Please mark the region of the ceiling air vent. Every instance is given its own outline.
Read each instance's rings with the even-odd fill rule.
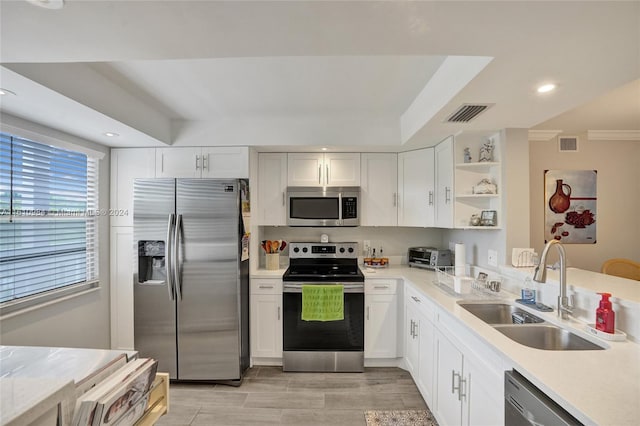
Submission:
[[[457,110],[446,119],[445,122],[466,123],[470,121],[490,107],[494,104],[464,104]]]
[[[558,142],[559,152],[578,152],[578,136],[558,136]]]

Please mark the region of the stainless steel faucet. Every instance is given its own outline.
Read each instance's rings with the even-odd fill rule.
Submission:
[[[546,260],[550,247],[555,245],[559,252],[560,272],[559,285],[560,283],[560,292],[558,298],[558,315],[563,319],[567,319],[572,312],[574,305],[572,296],[567,297],[566,282],[566,253],[564,248],[558,240],[553,239],[546,244],[540,257],[539,264],[536,266],[533,278],[534,281],[542,283],[546,282]]]

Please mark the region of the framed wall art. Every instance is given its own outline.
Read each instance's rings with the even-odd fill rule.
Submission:
[[[545,200],[545,221],[544,232],[545,242],[555,239],[565,244],[596,244],[597,170],[546,170],[544,174]]]

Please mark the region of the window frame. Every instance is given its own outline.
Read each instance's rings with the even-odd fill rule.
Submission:
[[[100,287],[99,274],[99,260],[100,256],[99,235],[99,184],[99,162],[103,155],[92,155],[80,147],[76,149],[67,143],[52,143],[49,137],[24,137],[18,132],[13,132],[3,128],[0,130],[3,138],[12,138],[19,141],[24,141],[50,147],[56,150],[70,151],[76,154],[80,154],[86,156],[86,211],[81,215],[85,221],[85,235],[87,275],[84,281],[75,283],[65,284],[35,293],[0,302],[0,318],[5,318],[46,305],[54,303],[82,294],[96,290]],[[30,218],[18,218],[12,210],[8,216],[8,223],[22,221],[29,223]],[[60,219],[60,215],[55,213],[46,215],[45,219],[52,220]],[[13,196],[11,187],[9,187],[9,197]],[[34,222],[40,218],[34,218],[30,220]],[[6,215],[0,219],[6,221]],[[13,156],[13,151],[9,154]]]

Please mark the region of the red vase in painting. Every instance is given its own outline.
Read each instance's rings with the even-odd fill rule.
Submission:
[[[562,179],[556,179],[556,190],[554,194],[550,197],[549,202],[549,206],[551,210],[555,213],[563,213],[569,209],[570,203],[571,188],[568,184],[564,184]],[[566,187],[566,193],[564,192]]]

